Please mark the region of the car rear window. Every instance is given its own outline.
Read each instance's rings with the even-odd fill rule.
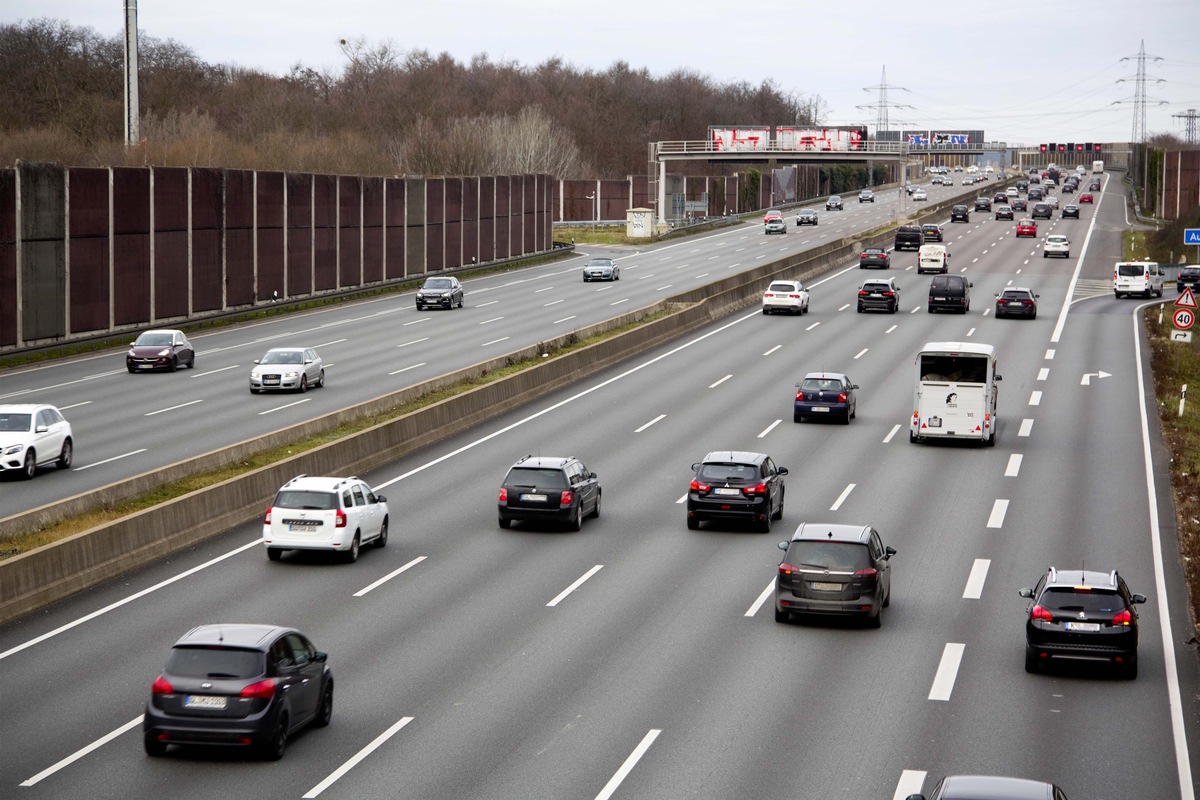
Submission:
[[[891,291],[891,285],[884,283],[865,283],[863,286],[863,290],[869,292],[886,292]]]
[[[748,481],[757,480],[759,476],[759,469],[756,465],[746,464],[702,464],[696,477],[705,482],[736,481]]]
[[[1186,268],[1180,272],[1180,277],[1192,278],[1200,276],[1200,268]]]
[[[1145,268],[1143,265],[1135,264],[1122,264],[1118,266],[1118,275],[1127,277],[1136,276],[1143,276],[1145,273]]]
[[[1049,610],[1066,611],[1116,612],[1126,609],[1126,604],[1118,592],[1093,590],[1081,591],[1070,588],[1057,589],[1051,588],[1044,592],[1039,600],[1039,605]]]
[[[567,488],[567,480],[562,470],[551,468],[523,467],[513,467],[505,481],[505,485],[526,486],[533,486],[551,488]]]
[[[775,292],[791,292],[796,291],[796,287],[790,283],[773,283],[768,287],[768,291]]]
[[[1028,292],[1011,290],[1007,290],[1002,293],[1002,298],[1007,299],[1019,299],[1017,300],[1029,299],[1030,296]]]
[[[264,654],[259,651],[217,646],[195,647],[173,647],[164,670],[170,674],[184,677],[226,679],[252,678],[263,674]]]
[[[872,566],[866,545],[849,542],[819,541],[793,541],[790,545],[785,558],[786,562],[801,569],[827,569],[833,571],[855,571]]]
[[[317,510],[330,510],[337,507],[336,495],[330,492],[307,490],[284,490],[279,492],[275,501],[274,506],[285,508]]]

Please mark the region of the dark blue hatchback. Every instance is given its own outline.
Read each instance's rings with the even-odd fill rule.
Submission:
[[[836,373],[814,372],[806,375],[801,383],[796,384],[797,390],[795,397],[793,420],[798,423],[813,418],[827,418],[836,419],[845,424],[855,417],[857,404],[856,391],[859,387],[851,382],[845,374]]]

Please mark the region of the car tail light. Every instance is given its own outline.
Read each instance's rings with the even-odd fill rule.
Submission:
[[[802,391],[798,391],[796,395],[796,401],[804,401],[805,399],[804,392]]]
[[[756,485],[742,488],[743,494],[748,496],[765,495],[767,491],[766,483],[760,483]]]
[[[845,403],[848,399],[847,393],[843,392],[838,395],[838,402]]]
[[[159,675],[152,684],[152,695],[161,695],[176,694],[173,686],[167,681],[163,675]]]
[[[248,685],[240,691],[240,697],[246,699],[258,699],[269,700],[275,696],[276,683],[275,679],[271,678]]]
[[[508,499],[508,493],[506,487],[500,487],[499,493],[498,502],[503,503],[507,503]]]
[[[860,259],[865,259],[869,257],[867,253],[863,253],[860,255]]]
[[[869,295],[869,292],[865,290],[860,290],[859,295],[860,297]]]
[[[711,491],[711,486],[694,479],[690,483],[690,490],[705,493]]]
[[[877,570],[873,568],[864,568],[866,569],[861,569],[855,572],[855,577],[875,580],[878,576]]]
[[[1048,610],[1036,604],[1030,612],[1030,618],[1034,620],[1040,619],[1049,622],[1053,622],[1053,616]]]
[[[1023,300],[1022,304],[1026,306],[1032,306],[1034,302],[1030,299],[1026,299],[1024,300]]]
[[[885,291],[881,294],[886,297],[891,297],[893,296],[893,292],[889,290],[890,291]]]
[[[799,299],[801,295],[797,294],[789,294],[788,297],[794,299]]]
[[[273,508],[269,507],[266,512],[264,516],[264,524],[268,526],[271,522],[271,516]]]
[[[347,526],[347,517],[345,513],[342,509],[336,509],[336,518],[335,527],[339,528],[343,528]]]
[[[573,490],[565,490],[561,492],[560,501],[560,505],[566,506],[571,504],[573,500]]]
[[[1132,623],[1132,616],[1129,610],[1127,608],[1116,615],[1112,619],[1112,625],[1128,626]]]
[[[774,294],[768,292],[763,295],[768,298],[774,297]]]
[[[789,576],[799,571],[795,566],[785,563],[780,563],[778,569],[779,576]]]

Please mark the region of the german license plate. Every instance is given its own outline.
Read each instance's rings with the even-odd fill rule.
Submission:
[[[319,524],[315,521],[310,523],[298,523],[290,524],[286,527],[289,532],[297,531],[302,532],[314,532]]]
[[[190,708],[218,709],[226,709],[226,698],[222,696],[192,695],[186,695],[184,702],[185,707]]]
[[[1067,622],[1066,625],[1067,630],[1083,632],[1098,632],[1100,628],[1099,623],[1075,622]]]
[[[935,301],[945,301],[947,297],[933,297],[932,299]]]
[[[525,501],[536,502],[544,502],[548,499],[546,494],[539,494],[523,493],[520,498]]]
[[[930,417],[928,421],[928,427],[934,428],[938,428],[942,427],[942,421],[940,417]]]
[[[740,489],[736,488],[722,487],[714,489],[714,494],[725,496],[737,496],[741,494]]]
[[[826,407],[814,406],[811,410],[816,413],[827,413],[830,409]]]
[[[139,369],[146,369],[150,367],[152,365],[143,363],[144,364],[138,364],[137,367]]]
[[[825,591],[840,591],[842,588],[842,584],[833,582],[812,582],[811,585],[814,590]]]

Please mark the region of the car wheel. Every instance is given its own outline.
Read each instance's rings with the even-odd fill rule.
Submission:
[[[323,368],[320,372],[318,380],[316,383],[316,387],[321,388],[325,387],[325,374]]]
[[[37,464],[36,453],[33,448],[29,448],[26,453],[20,475],[22,479],[28,480],[33,478],[36,472]]]
[[[759,532],[764,533],[770,533],[772,526],[772,518],[773,516],[770,510],[770,504],[768,498],[767,513],[763,515],[763,519],[759,523]]]
[[[267,556],[270,561],[278,561],[281,559],[283,552],[281,548],[267,547]]]
[[[866,627],[873,629],[879,629],[882,625],[882,610],[880,610],[873,616],[868,617],[865,621]]]
[[[170,370],[173,372],[177,370],[179,366],[179,362],[177,356],[173,356],[171,361]]]
[[[319,728],[329,726],[332,717],[333,705],[333,683],[328,681],[322,694],[321,704],[317,715],[312,724],[313,726]]]
[[[1138,666],[1136,657],[1132,657],[1126,662],[1121,671],[1121,677],[1127,680],[1131,680],[1136,679],[1138,672]]]
[[[914,443],[914,444],[918,442],[918,438],[915,432],[910,430],[910,443]]]
[[[620,279],[619,273],[617,273],[613,278],[614,281],[619,281]]]
[[[253,388],[250,388],[250,393],[253,394],[259,394],[261,390]]]
[[[358,560],[361,543],[360,534],[357,530],[355,533],[349,550],[344,553],[343,558],[346,563],[354,563]]]
[[[885,608],[890,607],[891,598],[890,587],[890,583],[881,607]]]
[[[851,418],[848,408],[842,419],[842,425],[849,425]]]
[[[56,462],[58,469],[70,469],[73,458],[73,444],[71,439],[67,437],[64,441],[59,457]]]
[[[511,527],[512,521],[502,517],[498,517],[498,524],[501,529],[508,529]]]
[[[802,415],[795,413],[794,412],[793,419],[794,423],[800,423],[804,420],[803,419]]]
[[[298,390],[301,393],[305,393],[308,387],[307,384],[307,375],[302,375]]]
[[[167,744],[158,740],[155,734],[148,732],[144,734],[144,749],[147,756],[158,758],[164,756],[167,748]]]
[[[388,538],[388,518],[385,517],[382,524],[380,533],[374,543],[375,547],[379,549],[386,547]]]
[[[777,520],[782,519],[784,513],[785,491],[781,490],[780,501],[778,510],[772,515],[772,519]]]
[[[127,367],[128,372],[132,374],[133,372],[134,374],[137,370],[135,368],[130,366],[131,367]]]
[[[769,311],[768,309],[764,307],[762,310],[762,314],[764,315],[768,315]]]
[[[687,523],[687,528],[690,530],[698,530],[700,526],[700,521],[692,517],[688,517],[686,521]]]
[[[1036,311],[1032,313],[1030,318],[1032,319],[1036,319],[1037,314]]]
[[[194,369],[195,365],[195,355],[194,352],[191,358],[187,364],[187,369]]]
[[[465,299],[465,297],[460,297],[458,304],[458,306],[460,309],[464,307]]]
[[[586,276],[583,277],[583,282],[590,282],[589,278]]]
[[[592,511],[589,516],[592,518],[600,518],[602,496],[602,492],[598,491],[597,492],[595,503]]]
[[[996,443],[996,434],[994,430],[993,430],[985,441],[985,447],[995,447]]]
[[[1025,672],[1035,674],[1040,672],[1040,660],[1035,650],[1027,645],[1025,652]]]
[[[791,616],[789,612],[785,612],[777,610],[775,612],[775,621],[778,623],[789,623],[791,620]]]
[[[864,309],[862,305],[861,304],[857,306],[857,313],[863,313]]]
[[[582,503],[582,502],[576,505],[575,511],[570,522],[570,529],[573,531],[580,531],[582,527],[583,514]]]
[[[283,756],[286,749],[288,733],[287,725],[288,719],[286,714],[282,714],[270,738],[263,747],[262,753],[264,760],[279,761]]]

